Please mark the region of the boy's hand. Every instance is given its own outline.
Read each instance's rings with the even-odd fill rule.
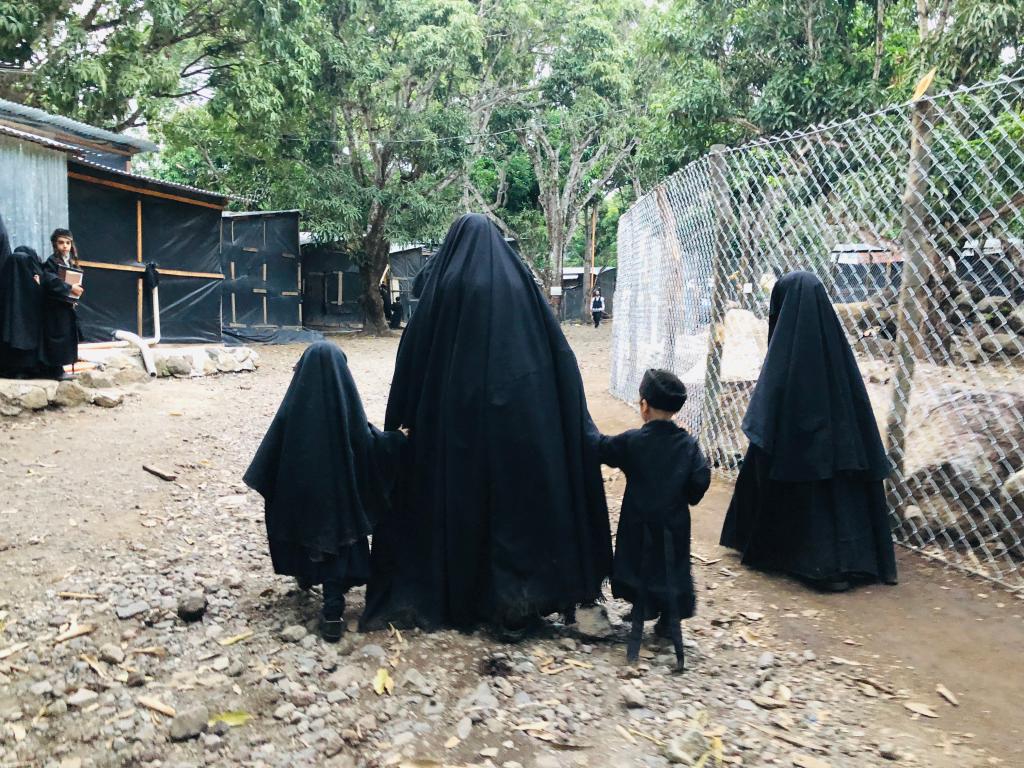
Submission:
[[[399,430],[406,438],[410,438],[411,432],[409,428],[404,426],[399,428]]]

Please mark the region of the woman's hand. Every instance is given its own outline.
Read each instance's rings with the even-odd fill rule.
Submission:
[[[84,292],[84,288],[80,285],[71,285],[70,288],[70,295],[75,298],[79,298]]]

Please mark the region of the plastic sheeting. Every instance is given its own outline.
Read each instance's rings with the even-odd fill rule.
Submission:
[[[139,222],[141,217],[141,255],[144,263],[155,263],[160,274],[161,339],[169,343],[219,342],[221,338],[221,311],[220,290],[219,267],[219,240],[220,210],[71,178],[67,181],[70,228],[74,232],[79,256],[83,261],[139,268]],[[79,321],[85,341],[108,341],[118,329],[150,336],[154,332],[150,290],[139,287],[145,273],[85,266],[84,294],[79,306]],[[167,270],[203,273],[199,276],[168,275]],[[143,326],[139,328],[139,303],[141,299]]]
[[[222,289],[225,340],[240,339],[244,341],[262,342],[273,341],[277,338],[276,329],[301,329],[304,320],[301,290],[301,269],[299,255],[298,211],[244,213],[232,213],[223,215],[220,227],[221,238],[220,265],[226,277]]]
[[[364,314],[360,299],[363,294],[363,279],[356,264],[342,251],[320,246],[307,246],[303,251],[303,283],[304,317],[306,325],[316,328],[329,329],[342,329],[360,327],[363,322]]]
[[[68,186],[66,157],[63,152],[47,149],[33,143],[0,135],[0,211],[10,236],[12,249],[20,245],[31,246],[42,258],[50,253],[49,235],[55,228],[68,226]]]

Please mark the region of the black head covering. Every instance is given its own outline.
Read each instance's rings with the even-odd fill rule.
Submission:
[[[306,350],[296,366],[290,386],[267,433],[244,477],[244,482],[265,497],[268,537],[274,541],[300,545],[314,553],[332,555],[370,533],[375,517],[384,505],[385,481],[374,457],[371,430],[344,354],[336,345],[319,341]]]
[[[750,441],[771,456],[770,478],[782,481],[804,481],[828,479],[840,472],[865,472],[873,479],[884,479],[891,470],[858,366],[839,320],[820,280],[810,272],[796,271],[779,280],[772,291],[769,314],[769,348],[742,426]]]
[[[687,394],[685,386],[677,376],[669,371],[658,369],[649,369],[644,374],[639,389],[639,394],[652,408],[673,413],[679,411],[686,402]]]
[[[596,597],[612,563],[609,524],[599,466],[591,438],[596,442],[577,362],[553,314],[528,269],[486,217],[472,213],[457,220],[426,269],[419,304],[401,339],[387,410],[386,427],[410,426],[415,457],[401,483],[396,508],[375,532],[371,577],[363,626],[369,628],[387,625],[459,626],[533,612],[549,612]]]
[[[15,350],[32,351],[39,347],[42,331],[43,289],[35,278],[43,273],[36,251],[26,246],[20,246],[0,264],[0,344]]]

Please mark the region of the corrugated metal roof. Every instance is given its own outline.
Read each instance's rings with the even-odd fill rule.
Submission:
[[[195,195],[199,195],[226,200],[230,199],[244,201],[244,198],[224,193],[206,190],[191,186],[163,180],[140,174],[113,169],[84,159],[73,159],[68,166],[82,167],[108,174],[149,184],[177,190]]]
[[[301,209],[284,209],[281,210],[241,212],[235,211],[224,211],[223,216],[227,218],[250,217],[255,217],[288,214],[301,214]]]
[[[78,155],[81,154],[81,150],[74,146],[35,134],[23,131],[4,125],[0,124],[0,134],[21,140],[37,144],[50,149]]]
[[[124,150],[133,150],[137,152],[155,152],[159,150],[159,146],[148,140],[117,133],[76,121],[66,117],[49,113],[43,110],[0,99],[0,116],[10,121],[21,123],[27,127],[46,128],[79,137],[109,144]]]

